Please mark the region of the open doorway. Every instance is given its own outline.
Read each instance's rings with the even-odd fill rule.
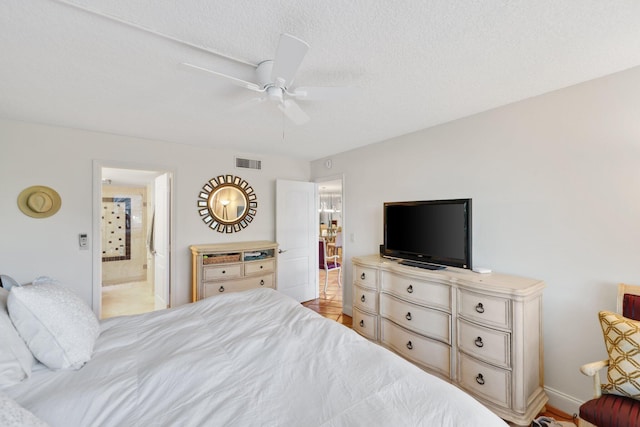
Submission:
[[[344,253],[343,238],[344,234],[343,211],[343,184],[341,178],[318,182],[318,229],[319,245],[320,259],[323,251],[327,261],[325,264],[321,258],[319,262],[325,265],[320,265],[318,281],[319,287],[319,298],[326,301],[342,315],[342,307],[345,277],[343,265]]]
[[[100,189],[95,230],[99,230],[95,240],[98,250],[93,252],[99,258],[96,263],[99,267],[98,300],[101,318],[142,313],[167,308],[170,304],[170,263],[171,173],[163,170],[129,169],[110,167],[100,167]]]

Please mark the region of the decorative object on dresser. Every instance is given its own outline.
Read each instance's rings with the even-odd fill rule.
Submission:
[[[276,289],[277,255],[278,243],[267,241],[251,241],[232,243],[197,245],[190,246],[192,257],[192,300],[195,301],[225,292],[233,292],[264,287]]]
[[[609,359],[589,363],[579,367],[582,373],[593,378],[594,397],[581,405],[579,411],[579,427],[611,427],[615,426],[634,427],[640,426],[640,392],[637,386],[637,379],[640,372],[639,340],[640,334],[640,286],[623,284],[618,284],[617,313],[603,311],[599,313],[600,322]],[[607,367],[607,380],[606,384],[601,384],[600,370]]]
[[[240,177],[231,175],[220,175],[209,180],[203,187],[199,194],[197,205],[198,212],[204,222],[210,228],[222,233],[229,233],[238,232],[247,227],[253,220],[256,214],[257,206],[257,197],[252,187]]]
[[[542,313],[542,292],[545,285],[542,281],[495,273],[479,274],[466,269],[448,267],[442,270],[430,270],[402,265],[397,261],[374,255],[353,258],[353,328],[360,334],[389,348],[417,365],[450,381],[470,393],[502,418],[520,425],[529,425],[548,400],[543,388]]]

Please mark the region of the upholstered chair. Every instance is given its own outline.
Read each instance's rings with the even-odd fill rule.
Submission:
[[[640,321],[640,286],[620,284],[618,288],[617,313],[609,312],[600,312],[599,317],[610,359],[589,363],[580,368],[582,373],[593,378],[594,398],[581,405],[579,412],[579,427],[640,427],[640,388],[640,378],[633,378],[634,373],[640,373]],[[614,380],[601,385],[599,372],[606,367],[608,373],[607,377]]]

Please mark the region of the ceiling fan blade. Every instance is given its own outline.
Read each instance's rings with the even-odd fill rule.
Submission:
[[[288,87],[292,82],[303,59],[309,47],[307,43],[295,37],[288,34],[282,34],[277,48],[275,57],[273,61],[272,76],[272,82],[276,82],[280,78],[284,81],[284,87]]]
[[[357,92],[356,87],[300,87],[295,89],[292,93],[288,93],[288,95],[292,96],[299,100],[337,100],[346,99],[355,96]]]
[[[259,92],[263,92],[265,89],[259,86],[258,84],[246,81],[229,75],[198,66],[193,64],[187,63],[181,63],[181,65],[185,66],[201,71],[208,73],[231,80],[231,82],[242,87],[255,91]]]
[[[291,121],[297,125],[301,125],[306,123],[311,119],[298,105],[295,101],[286,98],[283,102],[278,105],[278,107]]]
[[[243,102],[240,103],[230,108],[231,113],[232,112],[239,112],[247,110],[266,101],[268,99],[265,97],[258,97],[256,98],[252,98]]]

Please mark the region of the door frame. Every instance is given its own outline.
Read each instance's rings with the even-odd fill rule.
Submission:
[[[345,208],[346,204],[345,199],[345,178],[344,174],[337,174],[333,175],[329,175],[318,178],[314,181],[316,185],[316,215],[320,205],[320,193],[319,188],[324,182],[341,180],[341,191],[342,213],[342,235],[343,239],[342,254],[342,265],[341,274],[343,275],[342,279],[342,308],[344,313],[345,305],[345,297],[347,293],[347,288],[346,284],[349,283],[349,293],[351,290],[351,281],[347,280],[345,266],[344,264],[347,242],[345,231],[346,227],[346,221]],[[318,282],[317,286],[319,286],[319,269],[317,269],[318,272],[316,280]],[[316,223],[319,231],[319,217],[316,217]]]
[[[92,264],[92,309],[100,319],[102,308],[102,279],[101,224],[100,218],[102,202],[102,168],[108,168],[153,171],[169,174],[170,179],[169,188],[170,195],[169,200],[169,213],[170,217],[168,242],[169,250],[169,292],[170,296],[169,307],[174,306],[175,292],[175,256],[174,251],[175,221],[174,208],[175,171],[165,165],[135,163],[113,160],[93,160],[92,211],[92,237],[90,235]]]

